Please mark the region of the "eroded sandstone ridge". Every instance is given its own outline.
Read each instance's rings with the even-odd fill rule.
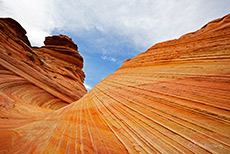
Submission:
[[[184,35],[178,39],[156,44],[147,51],[130,60],[126,61],[121,68],[95,86],[91,91],[78,101],[56,111],[44,115],[42,119],[37,119],[30,123],[20,126],[12,128],[1,128],[0,135],[0,152],[5,153],[115,153],[200,153],[230,153],[230,14],[224,17],[210,22],[198,31]],[[3,119],[0,121],[7,121],[7,119]]]
[[[82,70],[83,64],[83,59],[77,50],[77,45],[69,38],[63,35],[48,37],[46,39],[46,45],[40,48],[32,48],[27,38],[25,30],[15,20],[8,18],[0,19],[0,128],[10,128],[30,122],[42,117],[46,114],[54,110],[65,106],[77,100],[87,93],[83,84],[85,76]],[[66,41],[58,42],[54,38],[66,39],[64,40]]]

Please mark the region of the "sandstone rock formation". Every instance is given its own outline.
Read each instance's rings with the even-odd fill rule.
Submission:
[[[54,45],[46,45],[40,48],[32,48],[26,36],[26,32],[15,20],[8,18],[4,18],[0,20],[0,128],[10,128],[23,125],[26,123],[31,122],[42,117],[47,113],[65,106],[79,99],[86,93],[86,89],[83,84],[85,76],[82,70],[83,64],[83,59],[76,49],[76,46],[71,39],[63,35],[52,37],[59,38],[65,38],[65,42],[60,43],[53,41],[49,39],[49,43]]]
[[[72,48],[76,50],[78,50],[78,48],[76,44],[72,41],[73,40],[64,35],[60,35],[58,36],[52,36],[46,37],[45,41],[44,42],[45,45],[51,45],[62,46],[66,46]]]
[[[49,112],[38,119],[29,118],[32,122],[20,126],[0,128],[0,152],[5,153],[100,153],[192,153],[230,153],[230,14],[224,17],[210,22],[198,31],[184,35],[178,39],[156,44],[147,51],[130,60],[126,61],[121,68],[95,86],[91,91],[78,101],[58,110]],[[6,98],[1,96],[1,101],[13,104]],[[12,82],[20,79],[13,76]],[[5,46],[0,45],[0,49],[3,50]],[[12,49],[16,50],[20,47],[17,46]],[[1,119],[5,122],[10,119]],[[3,74],[8,72],[3,69]],[[36,52],[42,52],[42,49]],[[45,53],[49,53],[48,49]]]

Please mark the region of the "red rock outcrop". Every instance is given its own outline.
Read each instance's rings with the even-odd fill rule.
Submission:
[[[52,45],[61,46],[65,46],[75,49],[73,50],[78,50],[78,48],[76,44],[72,41],[72,39],[64,35],[60,35],[58,36],[52,36],[46,37],[45,41],[44,42],[45,45]]]
[[[147,51],[130,60],[126,61],[122,67],[99,83],[87,94],[78,101],[56,111],[50,112],[42,117],[22,126],[15,127],[10,129],[6,128],[0,130],[0,152],[5,153],[171,153],[230,153],[230,14],[225,17],[212,21],[196,32],[184,35],[178,39],[156,44]],[[9,100],[8,104],[12,104]]]
[[[56,36],[55,37],[65,38],[66,42],[58,44],[58,42],[53,43],[54,45],[47,45],[40,48],[32,48],[26,36],[26,32],[15,20],[8,18],[4,18],[0,20],[0,128],[12,128],[39,119],[50,112],[65,106],[81,98],[87,91],[83,84],[85,76],[82,70],[83,66],[83,59],[76,49],[70,48],[69,45],[76,46],[71,39],[64,35]],[[52,44],[52,40],[49,42]]]

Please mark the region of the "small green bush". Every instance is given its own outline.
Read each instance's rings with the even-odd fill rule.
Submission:
[[[31,61],[35,61],[35,59],[33,55],[34,54],[27,54],[26,56],[30,58]]]
[[[9,52],[8,55],[11,56],[13,54]]]
[[[42,61],[40,61],[40,65],[43,66],[44,64],[44,62]]]

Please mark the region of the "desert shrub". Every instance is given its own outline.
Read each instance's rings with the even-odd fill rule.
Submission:
[[[42,61],[40,61],[40,65],[43,66],[44,64],[44,62]]]
[[[27,54],[26,56],[30,58],[31,61],[35,61],[35,59],[33,55],[34,54]]]

